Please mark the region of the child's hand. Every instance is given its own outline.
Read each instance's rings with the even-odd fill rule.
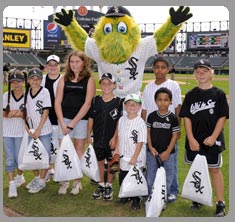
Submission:
[[[203,144],[207,145],[208,146],[213,146],[215,143],[216,139],[211,136],[207,137],[203,142]]]
[[[129,162],[130,165],[135,165],[137,160],[136,158],[132,157]]]
[[[163,161],[167,161],[169,157],[169,153],[166,149],[165,151],[163,151],[160,155],[161,160]]]
[[[155,148],[151,147],[151,149],[149,146],[150,152],[151,152],[153,156],[157,156],[158,154],[157,150]]]
[[[193,138],[189,140],[189,145],[191,150],[194,151],[199,151],[200,150],[200,146],[196,139],[194,138]]]
[[[88,136],[87,138],[87,142],[88,144],[92,144],[92,140],[91,136]]]
[[[113,136],[109,142],[109,145],[112,151],[113,150],[114,150],[116,146],[116,140]]]

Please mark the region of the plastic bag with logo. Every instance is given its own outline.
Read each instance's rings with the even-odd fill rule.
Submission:
[[[98,163],[94,149],[92,145],[90,144],[89,144],[87,149],[85,153],[83,155],[81,160],[81,164],[83,173],[89,177],[91,179],[95,181],[100,181],[100,177]]]
[[[25,129],[24,133],[20,148],[18,156],[18,167],[20,170],[24,170],[23,159],[24,154],[26,147],[27,149],[28,143],[28,137],[29,137],[27,132]]]
[[[52,136],[51,141],[51,147],[50,151],[51,153],[51,157],[50,164],[54,164],[56,159],[57,153],[59,148],[58,133],[58,126],[53,126]]]
[[[31,139],[30,143],[28,145],[25,149],[23,155],[22,164],[21,162],[20,168],[23,170],[31,170],[44,169],[48,169],[49,167],[49,156],[44,146],[40,140],[41,139]]]
[[[78,156],[72,141],[70,137],[67,133],[67,135],[63,137],[57,156],[55,163],[55,168],[54,181],[58,182],[61,181],[65,181],[77,179],[83,177],[81,166],[81,162]]]
[[[139,167],[135,165],[133,165],[125,177],[122,183],[120,188],[118,197],[121,198],[130,197],[145,196],[148,194],[147,183],[147,182],[143,174],[143,173]]]
[[[184,183],[182,191],[182,197],[205,205],[212,206],[212,190],[210,178],[208,168],[206,157],[202,155],[197,154],[190,168]]]
[[[146,217],[159,217],[161,213],[165,206],[167,198],[166,181],[166,175],[164,167],[162,166],[162,162],[159,156],[155,158],[157,162],[158,160],[158,164],[159,168],[157,170],[151,193],[150,194],[147,199],[145,205]]]

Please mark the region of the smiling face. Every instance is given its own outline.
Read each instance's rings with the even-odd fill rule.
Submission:
[[[83,69],[84,63],[82,59],[78,56],[72,55],[70,58],[69,62],[71,69],[74,73],[75,74],[79,74]]]
[[[122,17],[102,17],[99,21],[95,28],[94,37],[98,46],[99,50],[102,60],[103,60],[109,63],[122,63],[128,60],[131,55],[136,48],[141,38],[141,32],[139,27],[137,23],[129,16],[126,15]]]

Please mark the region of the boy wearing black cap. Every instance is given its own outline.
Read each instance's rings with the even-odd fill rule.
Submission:
[[[113,91],[116,87],[116,83],[114,77],[109,73],[104,73],[99,81],[100,87],[102,91],[102,95],[99,95],[94,98],[92,105],[89,112],[88,127],[88,144],[92,144],[91,133],[93,130],[94,142],[94,148],[98,162],[99,166],[100,177],[99,186],[93,194],[93,199],[100,199],[103,195],[103,200],[112,200],[113,198],[112,184],[113,178],[113,174],[109,173],[110,162],[112,159],[112,151],[116,145],[116,128],[118,120],[122,113],[122,100],[118,97],[114,97]],[[108,175],[107,182],[105,185],[104,176],[104,169],[105,159],[108,163]]]
[[[212,85],[211,81],[213,73],[210,62],[204,59],[201,59],[194,64],[194,76],[198,82],[198,86],[194,88],[186,94],[179,116],[184,118],[184,122],[186,133],[186,140],[185,147],[186,149],[185,162],[191,164],[197,154],[205,155],[210,173],[212,178],[212,183],[216,196],[216,211],[215,216],[221,217],[225,216],[224,187],[223,176],[221,171],[222,161],[222,153],[225,149],[225,144],[223,130],[226,121],[229,117],[229,108],[225,93],[220,89]],[[191,207],[194,208],[198,208],[202,205],[194,201]]]

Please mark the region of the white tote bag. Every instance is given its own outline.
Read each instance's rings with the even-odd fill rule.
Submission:
[[[50,151],[51,157],[50,164],[54,164],[56,159],[57,153],[59,148],[58,133],[58,126],[52,126],[53,129],[52,134],[51,143],[51,147]]]
[[[65,181],[72,180],[80,178],[84,177],[83,176],[81,168],[81,162],[78,156],[72,141],[70,137],[67,133],[67,135],[63,137],[57,156],[55,163],[55,168],[54,181]]]
[[[18,167],[20,170],[24,170],[23,167],[24,169],[23,162],[23,158],[26,147],[27,149],[28,143],[28,138],[29,136],[26,130],[25,129],[21,144],[18,156]]]
[[[146,201],[145,205],[146,217],[159,217],[165,205],[167,197],[166,182],[166,175],[165,170],[162,166],[157,170],[156,174],[152,189],[151,193]]]
[[[20,166],[22,170],[31,170],[44,169],[48,169],[49,167],[49,156],[44,146],[40,140],[39,138],[37,139],[32,139],[27,147],[24,151],[22,162],[21,166]]]
[[[138,166],[134,165],[133,165],[125,177],[122,183],[120,188],[118,197],[121,198],[129,197],[146,196],[148,193],[147,182],[142,172]]]
[[[205,205],[212,206],[212,190],[210,178],[209,174],[207,161],[205,156],[197,154],[190,168],[184,183],[182,191],[182,197]]]
[[[85,153],[83,155],[81,161],[82,169],[83,173],[89,177],[91,179],[95,181],[100,181],[100,177],[98,163],[94,149],[92,145],[90,144],[89,144],[87,149]]]

